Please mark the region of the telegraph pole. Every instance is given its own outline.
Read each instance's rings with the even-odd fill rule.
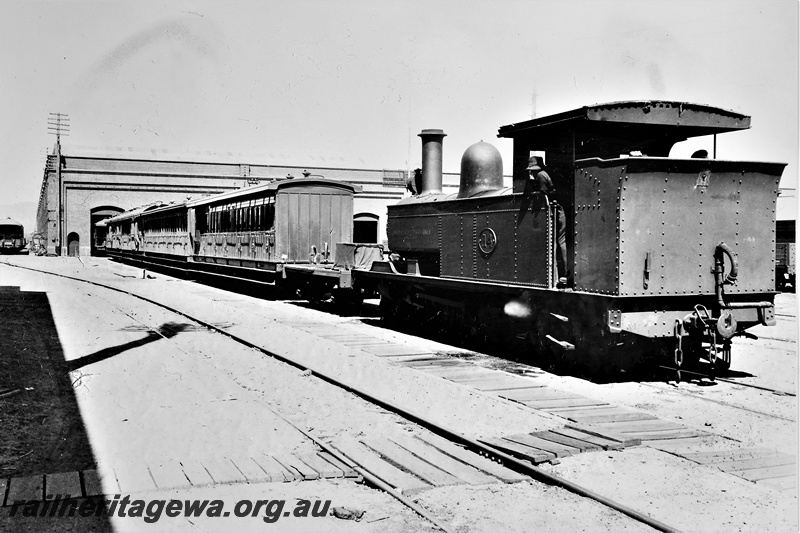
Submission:
[[[59,113],[49,113],[48,122],[48,133],[56,135],[57,140],[54,149],[56,168],[56,179],[58,186],[58,202],[56,218],[57,220],[57,239],[55,253],[60,256],[63,251],[62,245],[64,241],[63,234],[63,220],[64,216],[61,169],[62,165],[61,156],[61,148],[60,139],[62,135],[68,136],[69,128],[69,118],[67,114]]]

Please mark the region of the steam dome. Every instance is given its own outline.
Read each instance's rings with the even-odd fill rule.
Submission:
[[[464,153],[461,160],[461,171],[458,198],[467,198],[481,192],[500,189],[503,187],[503,167],[501,153],[492,145],[482,141],[470,146]]]

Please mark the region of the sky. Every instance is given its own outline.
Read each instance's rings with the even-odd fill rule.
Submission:
[[[798,163],[798,2],[794,0],[473,0],[201,1],[0,1],[0,163],[0,206],[38,200],[45,159],[56,138],[47,134],[48,113],[68,113],[71,131],[62,141],[65,146],[131,149],[239,162],[322,167],[412,169],[420,165],[421,147],[417,134],[424,128],[444,129],[444,172],[458,172],[464,149],[481,140],[494,144],[503,156],[506,173],[511,173],[512,141],[496,137],[499,126],[603,102],[658,99],[708,104],[752,116],[752,129],[718,136],[718,158],[786,162],[781,188],[796,188]],[[686,157],[699,147],[711,149],[710,137],[674,149],[672,155]]]

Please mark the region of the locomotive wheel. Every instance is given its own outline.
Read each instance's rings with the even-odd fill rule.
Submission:
[[[541,369],[546,371],[551,368],[551,363],[552,355],[546,348],[543,341],[545,337],[535,332],[529,331],[526,336],[526,341],[529,363]]]
[[[527,358],[529,363],[543,370],[558,373],[565,369],[567,363],[562,350],[557,350],[550,341],[546,339],[546,334],[539,330],[531,330],[526,334]]]
[[[331,293],[322,292],[315,290],[310,290],[302,293],[313,307],[319,307],[325,302],[331,299]]]
[[[396,324],[400,322],[400,313],[398,304],[394,301],[386,297],[381,297],[379,307],[380,314],[383,320],[390,324]]]

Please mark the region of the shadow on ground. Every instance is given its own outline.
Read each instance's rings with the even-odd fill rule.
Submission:
[[[66,372],[70,372],[101,361],[108,359],[134,348],[142,346],[161,339],[168,339],[187,329],[193,327],[189,325],[169,322],[162,325],[155,331],[150,330],[145,337],[116,346],[106,348],[85,356],[64,363]]]
[[[7,478],[95,469],[96,463],[82,419],[69,375],[64,366],[64,355],[52,315],[48,297],[45,292],[25,292],[16,287],[0,287],[0,416],[2,431],[0,439],[0,486],[4,497]],[[0,531],[111,531],[111,525],[105,517],[42,518],[11,516],[12,507],[0,507]]]

